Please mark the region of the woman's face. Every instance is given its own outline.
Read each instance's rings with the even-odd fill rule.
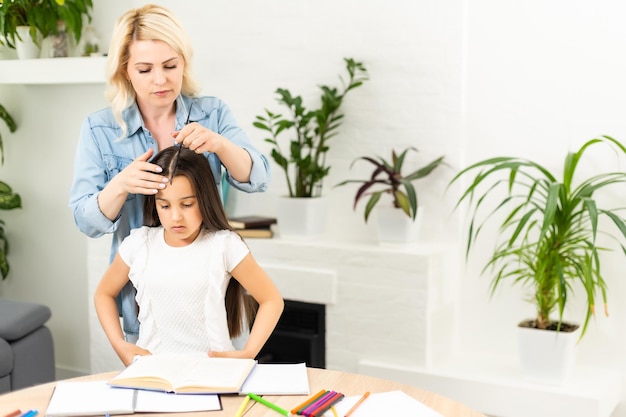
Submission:
[[[144,108],[149,107],[162,108],[171,106],[180,93],[183,80],[184,60],[176,51],[163,41],[143,40],[132,42],[129,47],[129,60],[127,70],[128,77],[136,93],[138,105]]]

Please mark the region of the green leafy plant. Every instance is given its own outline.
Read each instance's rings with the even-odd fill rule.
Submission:
[[[467,202],[472,213],[468,233],[466,257],[475,245],[484,225],[497,214],[501,219],[495,250],[481,272],[492,271],[491,296],[505,279],[527,287],[534,291],[531,300],[536,306],[536,318],[525,326],[559,331],[570,323],[563,323],[563,312],[577,281],[586,295],[587,307],[580,338],[584,335],[591,317],[595,314],[596,296],[601,295],[606,311],[607,287],[601,271],[600,252],[612,249],[597,246],[596,237],[601,233],[619,245],[626,255],[626,250],[622,242],[626,235],[626,221],[620,214],[624,208],[608,209],[599,207],[594,194],[608,187],[616,187],[619,192],[626,181],[626,172],[609,172],[593,175],[574,184],[576,170],[587,149],[596,144],[607,145],[619,154],[626,154],[626,148],[618,141],[607,135],[587,141],[575,152],[567,153],[560,178],[535,161],[513,157],[495,157],[478,162],[462,170],[451,180],[450,185],[473,172],[473,178],[458,200],[457,207],[463,202]],[[617,236],[600,229],[599,222],[602,217],[608,219],[618,233]],[[551,317],[558,310],[558,321]]]
[[[338,134],[338,129],[344,116],[339,111],[347,93],[360,86],[368,79],[367,71],[362,63],[350,58],[344,58],[348,75],[347,81],[340,77],[343,88],[339,89],[323,85],[319,87],[322,92],[320,99],[322,103],[318,109],[308,110],[304,105],[301,96],[293,96],[288,89],[280,88],[276,90],[278,103],[287,107],[290,113],[288,117],[266,110],[264,115],[256,116],[255,127],[270,133],[270,137],[264,140],[274,146],[271,152],[272,159],[284,170],[290,197],[316,197],[321,195],[323,179],[328,175],[330,168],[326,161],[326,156],[330,146],[330,139]],[[294,136],[285,147],[281,146],[278,136],[289,130]]]
[[[38,44],[40,34],[42,38],[58,34],[59,21],[64,22],[66,30],[74,35],[76,42],[80,40],[83,27],[83,17],[91,22],[91,10],[93,6],[92,0],[0,0],[0,43],[6,42],[9,47],[15,48],[16,39],[20,39],[17,30],[17,26],[30,26],[30,37]]]
[[[369,179],[363,180],[345,180],[335,186],[341,186],[351,183],[358,183],[362,184],[357,191],[354,201],[354,210],[362,198],[369,196],[364,212],[364,217],[366,224],[372,211],[384,194],[390,195],[393,200],[393,206],[402,210],[409,217],[415,220],[418,207],[418,197],[412,182],[427,176],[443,163],[444,157],[442,156],[434,160],[425,166],[414,171],[407,175],[403,175],[402,170],[408,150],[419,151],[414,147],[408,147],[398,154],[392,149],[391,154],[391,159],[388,161],[379,156],[375,158],[363,156],[356,159],[350,164],[351,169],[355,162],[363,160],[373,164],[373,171]]]
[[[5,210],[9,210],[21,207],[21,198],[19,194],[13,192],[10,186],[4,182],[0,181],[0,209]],[[10,268],[7,257],[9,249],[9,244],[5,229],[5,222],[0,219],[0,272],[3,280],[7,278]],[[2,105],[0,105],[0,117],[5,123],[11,133],[15,131],[17,127],[14,120]],[[0,134],[0,160],[3,165],[4,162],[4,152],[2,136]]]

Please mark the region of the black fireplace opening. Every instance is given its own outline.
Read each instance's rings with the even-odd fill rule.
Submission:
[[[257,358],[259,363],[298,363],[305,362],[308,367],[325,368],[325,305],[289,300],[285,300],[285,307],[277,325],[272,334],[260,352]]]

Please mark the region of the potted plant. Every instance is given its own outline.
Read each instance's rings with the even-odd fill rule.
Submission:
[[[305,105],[301,96],[293,96],[289,89],[281,88],[276,89],[277,102],[287,108],[288,114],[284,116],[266,109],[265,114],[256,116],[254,126],[269,133],[265,141],[272,145],[271,158],[284,170],[288,191],[288,200],[305,199],[310,203],[314,197],[317,201],[312,204],[321,202],[323,179],[329,174],[330,166],[326,159],[331,144],[330,140],[338,134],[338,129],[344,116],[340,111],[347,93],[362,85],[368,78],[367,71],[363,64],[351,58],[344,58],[348,80],[339,77],[343,85],[339,88],[321,85],[320,106],[309,110]],[[292,234],[289,230],[295,230],[293,234],[317,234],[323,226],[323,219],[309,221],[298,218],[292,220],[288,213],[321,213],[324,208],[296,209],[280,205],[277,217],[281,234]],[[292,137],[283,145],[280,140],[289,131]],[[301,225],[312,225],[302,230]]]
[[[16,49],[16,42],[25,40],[23,34],[20,34],[19,27],[26,27],[31,39],[36,45],[40,45],[40,39],[59,34],[59,29],[63,28],[75,38],[77,43],[80,39],[82,34],[84,18],[91,22],[91,10],[93,6],[92,0],[0,0],[0,42],[5,42],[11,48]]]
[[[443,163],[445,157],[441,156],[422,167],[406,175],[402,172],[406,156],[409,151],[419,152],[415,147],[409,146],[398,154],[392,148],[390,161],[379,156],[375,158],[367,156],[363,156],[356,159],[351,163],[350,168],[359,160],[363,160],[373,165],[373,170],[370,178],[361,180],[353,179],[343,181],[335,186],[341,186],[351,183],[363,184],[357,190],[354,200],[354,211],[362,198],[369,197],[364,210],[364,219],[367,224],[371,213],[380,201],[383,195],[391,196],[391,202],[384,215],[378,206],[379,215],[378,234],[381,241],[410,241],[415,239],[419,228],[418,215],[418,198],[413,182],[427,176]]]
[[[14,193],[10,186],[4,182],[0,181],[0,209],[5,210],[9,210],[21,207],[21,198],[18,193]],[[10,269],[7,257],[9,249],[9,244],[5,230],[5,222],[0,219],[0,272],[3,280],[6,279]],[[2,105],[0,105],[0,117],[8,127],[10,132],[14,132],[17,127],[14,120]],[[4,164],[4,156],[2,136],[0,134],[0,164]]]
[[[609,172],[591,175],[586,178],[575,178],[576,170],[587,149],[596,144],[606,145],[619,154],[626,154],[626,147],[608,135],[586,141],[576,152],[567,152],[561,176],[554,174],[538,163],[528,159],[513,157],[494,157],[473,164],[459,172],[449,183],[455,183],[471,174],[473,178],[462,192],[457,204],[468,203],[471,214],[467,238],[466,257],[477,243],[480,233],[489,220],[499,223],[496,246],[482,272],[491,271],[491,295],[505,281],[526,286],[531,292],[530,300],[536,307],[536,317],[521,322],[519,334],[521,360],[528,379],[559,384],[565,380],[573,365],[575,343],[584,336],[590,319],[595,313],[598,297],[606,304],[607,287],[601,268],[600,252],[611,249],[597,244],[598,234],[609,237],[626,252],[622,243],[626,235],[626,221],[620,214],[622,209],[601,208],[595,194],[609,187],[623,187],[626,177],[625,172]],[[567,302],[575,290],[583,291],[586,298],[585,318],[580,329],[578,324],[565,322],[563,318]],[[544,346],[532,342],[526,351],[525,336],[549,338]],[[609,226],[613,225],[617,236],[606,231],[598,225],[601,218],[606,218]],[[548,367],[558,362],[558,357],[566,360],[553,374],[548,374]],[[570,349],[570,353],[557,352],[556,347],[562,345]],[[573,330],[579,331],[571,339],[567,342],[567,333]],[[532,358],[532,349],[538,356],[537,360]]]

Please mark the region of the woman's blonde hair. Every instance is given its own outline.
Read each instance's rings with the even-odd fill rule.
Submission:
[[[195,96],[199,90],[199,85],[192,75],[193,50],[190,39],[179,21],[169,9],[151,3],[138,8],[129,10],[118,19],[115,25],[109,48],[106,69],[107,88],[105,94],[111,105],[113,114],[122,129],[122,139],[127,133],[127,126],[122,117],[122,112],[135,101],[136,95],[133,87],[127,78],[127,69],[129,58],[129,48],[132,41],[147,40],[156,40],[165,42],[181,56],[184,62],[183,80],[181,93],[188,96]]]

